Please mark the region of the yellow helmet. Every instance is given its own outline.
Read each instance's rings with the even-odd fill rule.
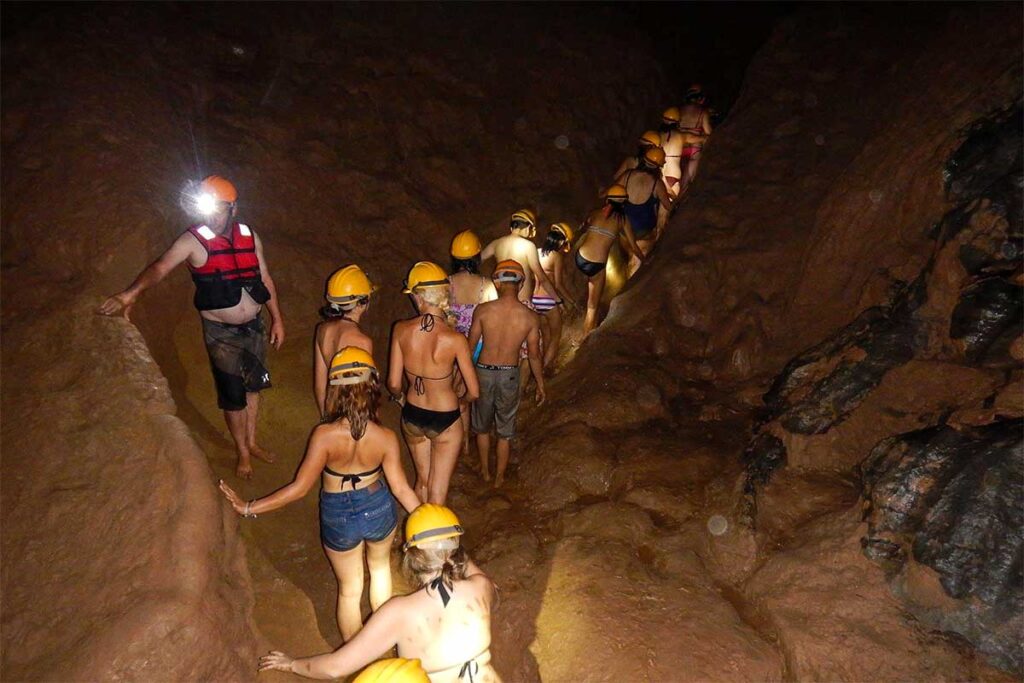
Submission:
[[[405,659],[399,657],[379,660],[368,666],[354,679],[352,683],[430,683],[430,679],[422,667],[419,659]]]
[[[420,289],[432,287],[446,286],[449,283],[447,273],[438,265],[432,262],[426,261],[419,261],[410,270],[407,276],[405,283],[404,293],[408,294]]]
[[[616,184],[609,187],[605,193],[605,198],[610,202],[623,202],[627,200],[629,196],[625,187]]]
[[[536,215],[531,209],[522,209],[513,213],[511,217],[511,222],[520,221],[526,222],[535,228],[537,219]]]
[[[347,346],[338,351],[333,357],[328,375],[330,385],[347,385],[356,384],[368,381],[371,377],[378,373],[372,356],[366,350],[352,346]]]
[[[572,243],[574,236],[574,232],[569,224],[565,222],[558,222],[560,223],[555,223],[550,226],[550,230],[560,232],[565,238],[566,242]]]
[[[458,259],[469,259],[475,256],[481,252],[482,246],[477,236],[471,230],[466,230],[456,235],[452,242],[450,250],[451,256]]]
[[[464,532],[455,513],[449,508],[444,506],[426,503],[419,506],[409,515],[406,521],[405,536],[405,549],[441,540],[461,536]]]
[[[653,166],[660,167],[664,165],[666,157],[664,151],[661,147],[649,147],[644,153],[644,160]]]
[[[661,141],[660,136],[658,132],[652,130],[648,130],[639,137],[638,141],[641,146],[661,146]]]
[[[359,266],[353,264],[335,271],[328,280],[326,290],[326,298],[330,303],[341,304],[350,303],[357,299],[369,296],[375,289],[366,275]]]
[[[678,107],[673,106],[665,110],[662,115],[662,121],[666,124],[677,124],[681,119],[681,113]]]

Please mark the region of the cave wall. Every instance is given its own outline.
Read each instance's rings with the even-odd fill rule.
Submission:
[[[110,678],[236,680],[251,678],[255,649],[251,590],[233,514],[224,514],[207,461],[178,415],[221,431],[186,273],[178,271],[143,298],[130,323],[93,315],[104,296],[122,288],[187,225],[179,194],[187,182],[215,172],[235,180],[241,193],[240,216],[260,231],[277,284],[291,339],[270,365],[304,370],[278,374],[265,407],[264,428],[313,424],[308,344],[327,275],[341,264],[359,262],[383,288],[365,322],[381,350],[391,321],[410,312],[399,286],[410,263],[426,257],[445,263],[451,234],[472,227],[485,239],[504,233],[510,212],[524,204],[539,210],[543,221],[573,220],[591,206],[600,183],[673,90],[645,47],[619,53],[604,48],[620,39],[642,46],[641,37],[614,8],[592,7],[585,16],[561,7],[366,5],[213,5],[159,4],[4,8],[2,144],[3,502],[3,674],[12,679],[98,680]],[[194,403],[181,387],[201,382],[203,398]]]

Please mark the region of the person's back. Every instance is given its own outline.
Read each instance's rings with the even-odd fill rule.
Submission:
[[[678,128],[683,137],[686,144],[703,141],[711,132],[711,126],[707,110],[702,104],[694,102],[686,104],[680,109],[681,117]]]
[[[485,342],[477,363],[488,365],[518,365],[521,347],[531,331],[539,324],[539,317],[516,298],[501,298],[479,305],[474,317],[479,321]]]
[[[510,234],[492,242],[495,261],[514,260],[524,267],[525,279],[519,294],[520,301],[528,301],[534,292],[535,280],[530,264],[537,260],[536,254],[537,246],[532,240],[514,234]]]
[[[627,221],[623,213],[609,212],[606,206],[593,211],[588,217],[586,221],[585,237],[579,247],[579,253],[590,262],[602,264],[606,263],[610,251]]]
[[[376,470],[381,466],[388,447],[395,442],[395,433],[371,421],[367,423],[361,438],[357,440],[351,435],[351,428],[347,420],[343,420],[319,425],[314,432],[327,443],[326,465],[323,472],[322,483],[324,491],[335,492],[352,489],[352,478],[337,475],[356,475],[366,473],[376,474]]]
[[[478,305],[495,297],[494,289],[489,279],[482,275],[465,271],[461,271],[453,274],[449,277],[451,285],[450,302],[450,308],[455,318],[455,329],[464,336],[468,336],[474,310]]]
[[[488,670],[493,671],[489,664],[489,653],[483,657],[479,655],[488,652],[491,640],[490,621],[494,591],[492,582],[482,574],[473,574],[461,580],[454,581],[451,589],[445,589],[449,599],[446,605],[438,591],[428,586],[409,595],[391,599],[402,603],[400,607],[406,616],[402,636],[398,642],[399,656],[420,659],[425,670],[430,673],[432,683],[448,681],[461,683],[470,680],[464,675],[461,682],[459,676],[460,670],[468,660],[473,660],[478,670],[474,672],[473,680],[479,682],[498,679],[485,677]]]
[[[459,344],[465,344],[465,337],[448,326],[444,318],[435,314],[426,313],[411,319],[396,323],[394,334],[401,351],[403,365],[409,384],[406,400],[415,406],[437,410],[448,410],[457,409],[458,400],[453,388],[453,371]]]
[[[333,318],[319,323],[316,332],[316,339],[317,347],[325,364],[329,364],[335,353],[342,348],[349,346],[361,348],[372,354],[373,348],[372,341],[369,336],[364,333],[356,322],[345,318]]]

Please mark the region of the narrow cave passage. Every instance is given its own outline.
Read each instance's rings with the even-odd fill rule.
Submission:
[[[485,244],[507,233],[511,213],[525,207],[540,214],[537,246],[555,221],[575,227],[602,202],[617,164],[700,81],[714,130],[696,179],[646,261],[629,279],[623,244],[610,252],[603,324],[581,341],[588,280],[568,259],[565,283],[580,310],[569,315],[542,406],[526,391],[507,482],[495,490],[480,477],[475,445],[456,465],[447,502],[461,517],[467,550],[497,585],[501,602],[492,617],[492,662],[505,681],[702,680],[1010,680],[1020,672],[1019,617],[1020,526],[1021,311],[1020,10],[1007,6],[895,8],[555,3],[547,5],[276,5],[4,6],[3,39],[3,646],[2,675],[13,680],[249,679],[258,654],[273,649],[305,656],[341,645],[334,609],[338,589],[319,537],[317,499],[311,494],[279,511],[236,521],[214,489],[217,479],[228,480],[245,500],[267,494],[293,477],[318,417],[312,392],[313,336],[328,274],[357,262],[378,287],[361,322],[384,368],[392,322],[414,315],[402,284],[411,263],[427,258],[447,266],[452,236],[472,229]],[[258,230],[276,284],[288,336],[268,360],[274,388],[265,393],[257,436],[278,461],[256,461],[252,480],[236,480],[234,448],[217,404],[188,274],[180,267],[138,301],[130,323],[93,312],[175,239],[187,222],[185,183],[213,173],[230,177],[240,190],[239,215]],[[382,425],[400,433],[398,404],[383,402]],[[399,548],[391,554],[397,595],[415,588],[398,572]],[[68,444],[76,455],[74,478],[66,472]],[[411,481],[415,469],[404,444],[401,458]],[[297,680],[273,671],[260,680]]]

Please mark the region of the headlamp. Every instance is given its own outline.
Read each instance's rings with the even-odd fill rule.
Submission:
[[[202,214],[208,216],[215,212],[218,203],[216,198],[210,193],[202,193],[197,196],[195,201],[197,210]]]

